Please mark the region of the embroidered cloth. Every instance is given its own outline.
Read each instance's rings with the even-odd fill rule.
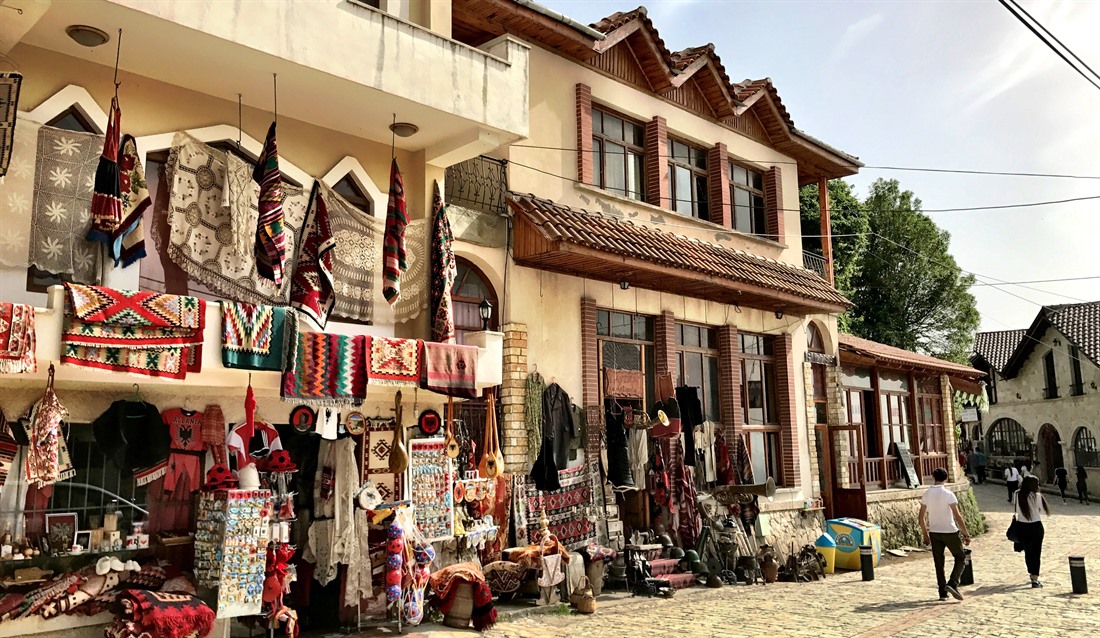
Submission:
[[[279,167],[276,139],[276,123],[272,122],[266,137],[263,149],[252,175],[254,181],[260,185],[259,204],[259,213],[255,244],[256,264],[260,276],[273,281],[276,286],[281,286],[285,273],[287,245],[283,219],[283,205],[284,195]]]
[[[127,589],[119,594],[118,600],[123,612],[123,618],[132,620],[141,630],[159,638],[189,638],[194,635],[208,636],[213,629],[215,614],[213,610],[197,597],[190,594],[132,589]]]
[[[5,176],[12,156],[13,148],[13,140],[16,126],[19,95],[23,77],[21,73],[15,72],[0,73],[0,177]]]
[[[88,240],[111,244],[113,235],[122,221],[122,208],[120,188],[118,159],[120,144],[120,121],[121,113],[116,96],[112,100],[108,120],[108,126],[103,148],[95,175],[91,207],[92,221],[87,236]]]
[[[298,333],[298,345],[294,369],[283,373],[282,396],[285,401],[330,405],[362,403],[366,395],[365,357],[368,337],[359,335],[345,335],[310,332]]]
[[[367,371],[367,383],[374,385],[403,386],[419,386],[421,377],[421,362],[422,344],[421,340],[379,337],[367,337],[370,356]]]
[[[222,358],[224,367],[257,370],[281,371],[294,361],[298,340],[298,314],[291,308],[256,305],[226,301],[222,303],[223,319],[223,343]]]
[[[540,492],[532,480],[516,474],[515,510],[516,539],[519,544],[526,542],[537,544],[540,540],[539,518],[545,511],[551,532],[556,535],[562,545],[572,550],[580,549],[598,541],[594,517],[593,480],[586,464],[580,466],[560,471],[558,476],[561,488],[557,490]]]
[[[188,371],[200,371],[206,301],[197,298],[148,292],[121,291],[103,287],[66,283],[67,301],[66,314],[62,337],[63,350],[62,363],[154,376],[183,379]]]
[[[374,300],[381,295],[375,283],[376,273],[379,269],[384,235],[384,223],[353,206],[338,194],[322,184],[321,189],[329,214],[335,248],[332,252],[334,264],[334,288],[335,302],[333,312],[336,316],[362,321],[372,321],[374,317]]]
[[[390,304],[394,304],[401,293],[401,278],[407,269],[405,232],[409,222],[406,205],[402,176],[395,158],[391,162],[391,167],[385,236],[383,251],[383,295]]]
[[[252,202],[258,202],[259,188],[252,178],[252,167],[237,155],[231,152],[225,154],[227,163],[222,196],[222,205],[230,216],[230,228],[232,233],[231,252],[240,257],[251,256],[255,242],[255,228],[258,221],[258,211]]]
[[[439,187],[436,181],[433,186],[433,201],[432,212],[433,226],[431,244],[431,279],[430,283],[431,307],[433,312],[432,327],[432,340],[441,343],[455,343],[455,326],[451,293],[457,276],[457,267],[452,245],[453,235]]]
[[[29,248],[36,173],[38,136],[41,124],[20,117],[14,136],[11,158],[7,173],[0,182],[0,219],[4,220],[0,228],[0,265],[9,266],[25,269],[29,264]]]
[[[363,481],[371,481],[378,491],[384,502],[400,501],[404,496],[403,484],[403,474],[396,474],[389,468],[389,461],[396,424],[393,420],[377,420],[369,420],[361,451],[361,477]]]
[[[30,265],[55,274],[71,274],[74,280],[81,283],[98,283],[100,268],[100,249],[86,238],[91,219],[90,211],[95,177],[105,137],[101,135],[64,130],[42,125],[39,130],[35,175],[33,212],[30,242]]]
[[[406,243],[408,250],[406,257],[407,269],[402,278],[402,293],[393,305],[394,319],[397,323],[408,321],[417,317],[428,308],[430,301],[429,275],[430,271],[429,245],[430,225],[428,219],[418,219],[408,224],[406,231]]]
[[[171,188],[168,215],[170,234],[168,252],[172,260],[192,277],[226,298],[255,304],[286,305],[290,291],[289,283],[279,286],[259,275],[254,252],[251,248],[244,257],[237,254],[234,241],[234,219],[230,209],[223,207],[223,188],[226,180],[227,162],[225,153],[212,148],[188,135],[181,133],[175,137],[166,168]],[[297,239],[303,226],[308,202],[308,192],[284,183],[285,198],[283,203],[284,229],[288,250],[285,269],[293,271]],[[251,226],[255,229],[259,215],[256,198],[250,196]]]
[[[302,248],[293,278],[290,301],[292,305],[302,311],[320,329],[324,329],[335,302],[333,274],[334,270],[336,241],[333,236],[326,202],[320,187],[320,181],[316,181],[312,190]]]
[[[53,373],[51,368],[50,378],[43,396],[31,409],[30,416],[29,445],[27,449],[26,462],[26,478],[28,482],[48,484],[62,480],[64,473],[71,469],[71,463],[66,465],[61,457],[61,447],[63,443],[61,424],[70,417],[67,409],[61,404],[55,393],[53,385]]]
[[[476,377],[478,354],[478,347],[442,343],[424,342],[424,358],[422,388],[449,396],[463,398],[477,398]]]
[[[15,304],[8,302],[0,302],[0,372],[9,374],[35,372],[37,368],[35,351],[36,347],[35,332],[35,314],[33,306],[23,304]]]
[[[119,178],[122,209],[122,220],[112,235],[109,249],[116,268],[120,263],[125,267],[146,256],[144,241],[143,217],[145,212],[151,205],[150,195],[134,137],[127,134],[122,139],[119,154]]]

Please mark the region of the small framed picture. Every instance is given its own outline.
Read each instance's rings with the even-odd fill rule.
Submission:
[[[45,520],[48,543],[52,552],[68,552],[75,543],[78,525],[77,513],[62,513],[46,514]]]
[[[76,532],[76,539],[73,546],[78,546],[82,548],[82,551],[93,551],[92,536],[92,530],[85,530]]]

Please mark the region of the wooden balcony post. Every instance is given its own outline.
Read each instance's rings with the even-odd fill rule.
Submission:
[[[825,278],[830,284],[835,286],[831,232],[831,223],[828,192],[828,182],[826,178],[819,178],[819,193],[820,229],[821,238],[822,254],[825,261]]]

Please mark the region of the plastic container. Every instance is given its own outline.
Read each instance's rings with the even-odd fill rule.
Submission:
[[[824,573],[831,574],[835,572],[837,548],[836,541],[828,533],[824,533],[815,541],[815,546],[818,552],[824,557],[825,561]]]
[[[881,556],[881,528],[877,525],[860,519],[850,518],[841,518],[826,520],[826,531],[836,542],[835,569],[856,570],[861,569],[859,546],[866,545],[872,547],[873,566],[878,567]]]

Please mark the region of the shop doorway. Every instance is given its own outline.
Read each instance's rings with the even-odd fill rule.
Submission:
[[[1037,474],[1044,483],[1051,484],[1055,481],[1054,471],[1058,468],[1064,466],[1063,451],[1058,431],[1054,426],[1048,423],[1043,425],[1039,431],[1039,470]]]
[[[842,517],[867,518],[867,504],[864,474],[863,441],[863,424],[851,423],[846,425],[832,425],[827,428],[828,466],[827,471],[829,475],[829,497],[826,501],[826,515],[830,518]]]

